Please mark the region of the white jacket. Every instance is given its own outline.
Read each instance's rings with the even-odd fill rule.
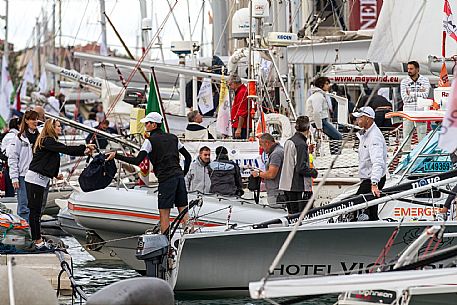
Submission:
[[[25,134],[23,134],[20,139],[18,136],[14,137],[9,146],[7,147],[6,154],[8,158],[9,174],[12,182],[17,182],[20,176],[25,176],[28,170],[33,157],[32,146],[29,141]]]
[[[9,145],[16,136],[17,138],[17,133],[18,135],[19,131],[15,129],[11,129],[4,137],[1,143],[1,151],[5,153],[6,155],[6,151]]]
[[[417,98],[419,97],[423,98],[427,98],[429,94],[430,88],[430,83],[427,77],[420,75],[419,76],[415,83],[409,76],[402,80],[400,85],[401,97],[404,103],[403,110],[417,110]]]
[[[211,182],[208,169],[209,166],[204,164],[198,156],[191,164],[188,172],[185,177],[185,181],[188,192],[192,192],[197,191],[203,193],[209,193],[210,191]]]
[[[373,182],[378,183],[387,172],[387,146],[383,135],[374,122],[371,127],[362,135],[357,132],[357,136],[360,140],[358,153],[359,159],[359,175],[362,180],[369,179]]]
[[[328,103],[326,97],[326,93],[321,89],[316,87],[311,89],[312,95],[306,100],[305,107],[305,114],[309,117],[311,125],[313,122],[318,130],[323,128],[322,124],[322,120],[329,118],[329,110]]]

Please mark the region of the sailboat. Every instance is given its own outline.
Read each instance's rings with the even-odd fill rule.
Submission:
[[[403,305],[432,304],[454,304],[457,293],[457,269],[453,263],[449,266],[441,262],[445,258],[454,258],[457,253],[456,246],[445,247],[437,251],[430,249],[430,245],[446,236],[453,236],[453,234],[443,233],[445,226],[435,225],[423,230],[421,235],[400,254],[398,258],[385,264],[363,270],[364,272],[356,274],[346,274],[309,278],[296,278],[290,279],[284,278],[250,283],[251,297],[255,299],[286,297],[311,296],[343,292],[339,297],[337,305],[357,305],[380,304]],[[431,262],[439,264],[440,268],[431,268]]]

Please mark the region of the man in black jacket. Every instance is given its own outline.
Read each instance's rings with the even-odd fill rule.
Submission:
[[[241,176],[241,172],[239,166],[233,161],[229,160],[227,148],[220,146],[216,148],[216,159],[209,164],[209,173],[211,182],[210,193],[215,193],[228,196],[242,196],[243,194]]]
[[[151,112],[144,118],[140,122],[144,123],[146,131],[149,132],[149,138],[144,141],[139,153],[136,157],[129,157],[113,153],[109,155],[108,159],[115,158],[128,163],[138,165],[143,161],[147,155],[154,169],[154,172],[158,180],[158,205],[160,216],[160,225],[162,233],[166,233],[169,226],[170,209],[175,205],[180,212],[186,207],[188,203],[187,192],[184,177],[188,172],[191,161],[191,157],[189,153],[175,135],[163,132],[161,128],[163,118],[159,113]],[[179,152],[185,157],[184,167],[184,173],[180,165]],[[187,213],[183,219],[184,223],[188,221]]]

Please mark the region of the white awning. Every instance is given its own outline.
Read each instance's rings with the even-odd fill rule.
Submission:
[[[336,42],[316,43],[311,43],[304,45],[288,46],[288,62],[294,64],[320,64],[324,65],[342,63],[350,63],[361,60],[366,61],[369,47],[372,39],[367,39],[365,40],[341,41]]]

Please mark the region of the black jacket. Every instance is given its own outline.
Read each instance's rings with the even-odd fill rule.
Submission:
[[[85,145],[73,146],[68,146],[55,140],[54,138],[50,137],[46,137],[43,141],[43,146],[39,149],[37,149],[33,156],[33,158],[29,167],[30,170],[42,175],[50,178],[57,177],[59,172],[60,164],[60,153],[61,153],[73,156],[83,156],[85,151],[86,147]]]
[[[237,195],[241,196],[243,193],[242,187],[241,172],[239,167],[234,161],[230,161],[227,155],[222,154],[215,160],[209,163],[209,172],[211,183],[210,192],[229,196],[233,196]]]
[[[142,150],[136,157],[129,157],[117,154],[116,155],[116,159],[123,161],[130,164],[139,165],[147,155],[153,167],[154,173],[160,183],[174,176],[185,176],[189,169],[191,161],[191,157],[188,151],[183,147],[178,150],[178,139],[175,135],[162,132],[159,128],[150,133],[149,141],[151,142],[152,150],[149,154]],[[179,152],[185,157],[184,167],[184,173],[180,165]]]

